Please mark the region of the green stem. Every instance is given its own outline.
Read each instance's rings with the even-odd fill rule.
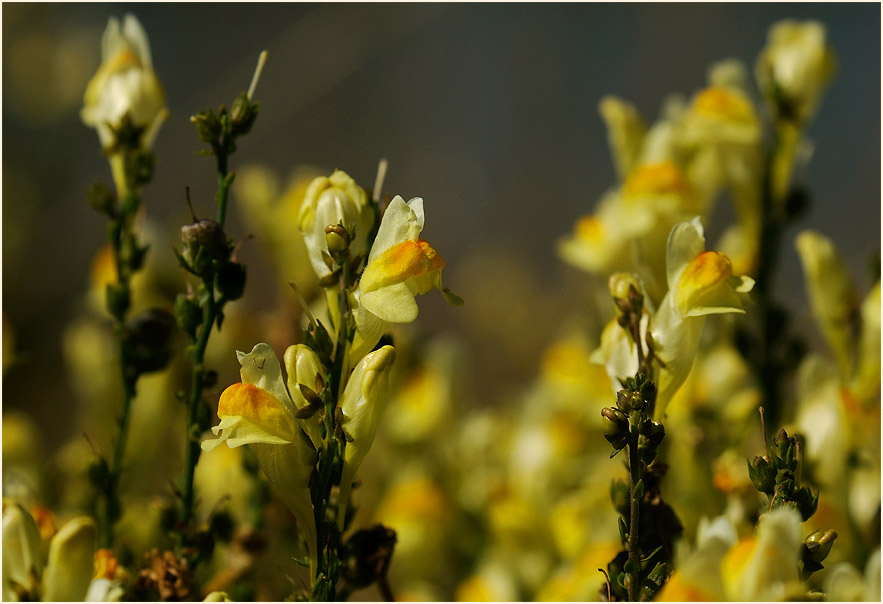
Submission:
[[[199,404],[202,400],[202,394],[204,382],[204,357],[211,331],[216,320],[218,310],[216,306],[214,297],[213,284],[209,282],[203,282],[208,294],[203,319],[198,336],[192,347],[193,365],[190,396],[188,400],[186,428],[185,471],[184,482],[182,488],[182,521],[186,525],[192,517],[194,494],[193,486],[195,470],[201,451],[200,443],[196,440],[194,432],[199,432],[198,419]]]
[[[642,471],[638,451],[638,438],[637,431],[633,428],[630,442],[628,446],[629,452],[630,485],[629,492],[630,513],[628,541],[627,545],[630,563],[640,569],[640,561],[638,541],[640,509],[640,499],[634,495],[636,486],[641,479]],[[640,579],[640,571],[629,573],[629,579],[627,587],[629,601],[637,601]]]
[[[224,135],[220,148],[215,149],[218,177],[217,210],[217,221],[223,228],[225,221],[229,187],[228,179],[228,144]]]
[[[108,309],[114,316],[114,329],[119,341],[119,354],[120,374],[124,392],[122,409],[118,419],[118,436],[115,444],[104,494],[104,503],[100,520],[102,529],[100,543],[101,548],[112,548],[114,541],[114,525],[121,509],[118,490],[121,479],[124,456],[129,429],[131,406],[136,393],[136,376],[130,362],[125,330],[125,316],[130,306],[130,302],[122,309]],[[124,171],[122,176],[123,181],[118,192],[121,198],[121,213],[114,218],[117,222],[109,233],[117,276],[118,287],[128,299],[131,294],[130,281],[133,270],[122,256],[122,244],[132,232],[133,215],[138,206],[139,200],[138,195],[133,190],[129,174]],[[124,166],[127,162],[125,154],[122,160]]]

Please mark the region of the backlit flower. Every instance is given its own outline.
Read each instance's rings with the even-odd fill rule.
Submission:
[[[788,117],[803,121],[813,117],[822,93],[835,73],[836,61],[833,52],[826,42],[825,26],[815,20],[802,23],[792,20],[783,20],[773,25],[769,31],[767,45],[758,57],[755,70],[760,89],[773,105]]]
[[[305,240],[310,261],[317,275],[321,278],[331,274],[329,263],[331,258],[326,241],[325,227],[341,224],[345,229],[354,229],[355,237],[349,246],[351,258],[366,251],[368,234],[374,222],[374,211],[370,205],[367,193],[350,177],[343,171],[337,170],[329,177],[319,177],[314,179],[307,188],[298,218],[298,226]]]
[[[102,65],[90,81],[86,89],[81,117],[85,124],[96,129],[103,147],[107,148],[114,143],[114,131],[127,113],[134,126],[146,129],[140,143],[148,149],[166,113],[164,91],[153,69],[148,38],[139,21],[132,14],[126,14],[122,24],[114,17],[110,18],[102,38]]]
[[[396,196],[389,205],[384,215],[359,284],[357,296],[361,305],[371,313],[382,320],[392,323],[407,323],[415,320],[419,312],[415,296],[435,289],[442,290],[441,273],[445,263],[437,251],[426,241],[418,238],[424,226],[423,200],[417,196],[406,203],[400,196]]]
[[[248,444],[255,454],[267,478],[294,514],[307,542],[311,566],[311,573],[315,573],[317,554],[316,531],[309,486],[310,477],[317,459],[316,451],[295,416],[297,409],[285,386],[279,361],[271,347],[261,342],[249,353],[237,352],[242,382],[228,387],[221,395],[218,405],[218,415],[221,421],[211,431],[220,438],[202,441],[202,450],[210,451],[225,441],[230,448]]]

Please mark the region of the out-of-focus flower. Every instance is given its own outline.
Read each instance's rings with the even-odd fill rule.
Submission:
[[[694,361],[706,315],[726,313],[745,313],[740,295],[753,289],[754,281],[749,277],[733,275],[730,259],[717,251],[705,251],[705,241],[702,226],[697,217],[691,222],[680,223],[673,229],[669,238],[666,258],[668,291],[651,323],[651,331],[656,347],[656,353],[665,365],[659,372],[657,401],[655,415],[662,418],[667,403],[687,377]]]
[[[599,594],[604,591],[605,577],[599,570],[606,567],[609,562],[621,551],[622,545],[617,541],[602,541],[594,542],[585,547],[570,563],[566,563],[555,571],[549,577],[536,593],[535,600],[540,601],[558,602],[567,601],[597,601]]]
[[[273,171],[262,166],[252,165],[237,170],[237,176],[233,186],[233,192],[237,199],[236,207],[249,233],[253,233],[257,242],[267,250],[271,261],[285,281],[294,281],[308,299],[315,288],[314,272],[303,237],[292,232],[292,225],[297,224],[308,187],[320,174],[317,169],[306,166],[295,168],[285,189]]]
[[[202,449],[209,452],[224,441],[230,448],[248,444],[255,454],[264,473],[296,517],[308,546],[311,565],[311,574],[315,575],[317,555],[316,530],[309,486],[310,477],[317,458],[316,452],[295,416],[297,409],[285,386],[278,358],[269,345],[260,342],[249,353],[237,352],[242,382],[229,387],[221,394],[217,414],[222,421],[211,429],[220,438],[202,441]]]
[[[164,91],[153,69],[148,38],[139,21],[132,14],[126,14],[121,25],[118,19],[111,17],[102,38],[102,65],[90,81],[86,89],[81,117],[85,124],[96,129],[103,147],[108,148],[115,142],[115,132],[127,114],[134,126],[145,129],[140,141],[143,148],[149,148],[166,113]]]
[[[232,602],[229,596],[226,592],[215,591],[210,593],[204,598],[203,602]]]
[[[11,501],[3,500],[3,530],[2,539],[3,553],[2,594],[5,601],[33,598],[49,601],[84,601],[93,573],[93,563],[97,538],[97,530],[93,521],[87,517],[77,517],[67,522],[52,538],[49,545],[48,560],[44,568],[40,554],[40,538],[36,523],[30,514],[18,504]]]
[[[737,542],[736,531],[725,517],[718,517],[713,522],[703,517],[699,524],[694,551],[688,551],[682,546],[678,553],[678,562],[675,570],[655,599],[662,602],[685,601],[718,601],[724,599],[725,592],[721,572],[720,563],[726,551]]]
[[[800,530],[801,515],[796,510],[782,507],[767,513],[759,522],[756,536],[745,538],[729,549],[723,557],[720,567],[727,599],[737,601],[783,601],[799,583],[797,568],[800,548],[802,541]]]
[[[829,569],[824,582],[824,591],[827,601],[860,601],[875,602],[881,600],[881,553],[879,547],[868,559],[865,569],[864,576],[849,562],[844,562],[834,565]]]
[[[519,600],[518,587],[507,565],[498,559],[488,558],[481,563],[475,573],[463,581],[456,589],[456,602],[506,602]]]
[[[343,530],[351,486],[358,468],[364,459],[373,443],[380,417],[386,405],[388,396],[389,372],[395,358],[395,349],[388,345],[365,356],[357,365],[350,376],[339,405],[343,415],[341,425],[347,437],[338,500],[338,527]]]
[[[879,402],[881,378],[881,286],[879,280],[862,304],[860,309],[862,324],[859,342],[858,361],[852,385],[852,389],[859,401],[866,404],[875,400]]]
[[[53,538],[50,543],[48,561],[43,576],[43,600],[48,601],[82,601],[86,595],[91,581],[97,540],[97,529],[92,519],[85,516],[69,520]]]
[[[795,245],[803,266],[806,282],[806,289],[814,316],[837,361],[841,377],[845,379],[850,375],[853,367],[851,318],[857,307],[857,295],[846,267],[830,239],[815,231],[805,230],[798,234]]]
[[[397,561],[391,568],[392,580],[411,580],[415,579],[434,580],[440,579],[437,561],[450,553],[446,549],[450,541],[452,511],[450,501],[441,486],[423,467],[406,466],[399,471],[394,482],[385,492],[379,502],[373,519],[395,530],[397,540],[395,553]]]
[[[325,227],[341,224],[344,228],[355,230],[355,237],[349,246],[351,258],[367,251],[369,232],[374,223],[374,213],[367,194],[356,182],[343,171],[337,170],[329,177],[317,177],[307,187],[298,218],[298,226],[304,238],[311,263],[320,279],[331,274],[331,269],[328,263],[331,259],[326,240]]]
[[[608,142],[617,172],[621,180],[625,179],[635,166],[646,129],[643,121],[634,106],[613,96],[606,96],[599,102],[599,112],[606,124],[608,132]]]
[[[798,22],[794,20],[783,20],[773,25],[769,30],[767,45],[758,57],[755,68],[755,74],[761,91],[780,117],[806,123],[814,115],[822,94],[833,76],[836,68],[836,61],[833,51],[826,42],[826,33],[824,25],[816,21]]]
[[[445,263],[436,250],[426,241],[418,238],[424,226],[423,198],[413,198],[407,203],[397,195],[390,203],[384,215],[359,284],[356,296],[363,307],[380,319],[392,323],[408,323],[416,319],[418,312],[415,296],[435,289],[442,290],[441,273]]]
[[[40,536],[34,520],[21,505],[4,499],[2,520],[2,585],[3,601],[19,600],[19,589],[31,595],[36,591],[43,568],[42,560],[40,556]]]

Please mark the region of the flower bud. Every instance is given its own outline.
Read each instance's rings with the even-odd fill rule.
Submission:
[[[806,553],[805,558],[808,558],[820,564],[828,555],[838,535],[836,531],[832,530],[824,531],[820,529],[815,531],[808,536],[804,542],[803,546]]]
[[[200,276],[205,277],[210,273],[213,262],[226,260],[229,254],[229,248],[225,234],[221,226],[217,221],[210,219],[202,219],[181,227],[181,237],[183,244],[181,256],[186,263],[188,269]]]
[[[154,308],[145,311],[136,316],[126,327],[127,342],[129,349],[129,361],[138,374],[154,372],[163,369],[167,364],[171,355],[171,337],[174,331],[175,321],[174,317],[167,311]]]
[[[198,136],[200,140],[211,145],[217,143],[223,131],[222,125],[213,112],[209,111],[200,111],[189,119],[196,127]]]
[[[298,226],[304,237],[311,263],[317,275],[321,278],[329,274],[331,270],[324,259],[330,252],[326,238],[326,226],[331,225],[340,225],[345,229],[352,229],[356,235],[349,243],[350,255],[354,257],[367,252],[368,243],[367,237],[374,223],[374,211],[370,205],[368,195],[355,181],[342,171],[336,171],[329,177],[320,177],[313,180],[307,189],[298,218]],[[334,240],[334,246],[339,245],[339,241]]]
[[[246,134],[250,131],[257,117],[259,105],[259,103],[251,103],[246,93],[242,93],[234,101],[230,111],[231,133],[234,137]]]
[[[95,183],[88,188],[87,197],[87,201],[89,206],[96,211],[109,216],[113,215],[115,208],[115,198],[112,191],[108,187],[102,183]]]
[[[244,290],[246,277],[246,270],[244,265],[236,262],[228,262],[222,265],[216,277],[215,286],[224,298],[231,301],[239,299],[242,295]]]
[[[195,334],[203,319],[203,311],[194,297],[190,295],[179,294],[176,298],[174,310],[176,319],[178,324],[187,334],[191,335]]]
[[[164,91],[153,69],[148,39],[143,27],[133,15],[125,15],[122,26],[117,18],[111,17],[102,38],[102,65],[87,85],[81,117],[85,124],[96,129],[103,147],[112,147],[122,124],[127,121],[133,126],[132,131],[138,134],[134,146],[149,148],[155,134],[166,113]]]
[[[395,359],[395,350],[392,346],[386,345],[364,357],[352,372],[342,397],[339,408],[343,415],[342,428],[348,437],[344,457],[344,462],[340,484],[338,519],[338,528],[343,530],[351,486],[357,470],[373,443],[380,417],[385,407],[388,396],[388,381],[390,369]]]
[[[752,460],[748,462],[748,467],[749,477],[757,490],[771,496],[775,490],[775,484],[776,472],[773,468],[768,460],[762,457],[757,456]]]
[[[379,579],[385,576],[392,558],[396,542],[396,531],[379,524],[367,529],[362,529],[353,534],[344,546],[342,575],[346,582],[356,588],[362,588],[367,587]]]
[[[345,228],[339,225],[330,225],[325,228],[325,236],[327,248],[332,257],[336,259],[340,257],[347,251],[349,244],[348,235]]]

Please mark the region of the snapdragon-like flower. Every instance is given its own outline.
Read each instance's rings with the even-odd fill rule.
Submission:
[[[676,225],[670,234],[666,256],[668,291],[652,321],[651,330],[658,358],[665,364],[660,370],[657,385],[658,391],[655,415],[662,418],[666,405],[690,372],[698,347],[705,315],[745,312],[740,294],[748,293],[755,285],[750,277],[733,275],[732,265],[727,255],[714,251],[705,251],[705,240],[701,222],[697,219]]]
[[[427,241],[418,238],[424,226],[423,200],[417,196],[406,203],[397,195],[390,203],[384,215],[374,242],[356,294],[361,306],[378,318],[389,323],[407,323],[415,320],[419,312],[415,296],[436,289],[442,291],[441,272],[446,263],[439,254]]]
[[[355,238],[349,245],[351,258],[367,250],[367,238],[374,221],[374,211],[370,204],[367,193],[350,177],[343,171],[337,170],[329,177],[319,177],[313,180],[307,188],[298,218],[298,225],[306,244],[310,261],[320,279],[331,274],[330,262],[332,258],[326,240],[326,227],[340,224],[347,229],[355,229]]]
[[[310,477],[317,459],[316,451],[296,417],[297,407],[290,396],[283,380],[280,363],[271,347],[264,343],[258,343],[249,354],[237,351],[242,382],[228,387],[221,395],[217,414],[222,421],[211,429],[220,438],[202,441],[202,449],[209,452],[224,441],[230,447],[249,445],[268,479],[295,515],[306,540],[310,557],[311,575],[315,575],[318,548],[316,528],[309,486]]]
[[[640,324],[642,346],[648,327],[654,343],[654,353],[662,363],[657,372],[657,397],[654,415],[662,418],[668,402],[686,379],[693,364],[706,314],[744,313],[741,295],[751,290],[754,284],[752,278],[734,276],[729,258],[717,251],[705,251],[705,241],[701,223],[697,217],[693,221],[680,223],[673,228],[668,240],[666,258],[666,272],[668,290],[656,312],[646,308]],[[601,346],[593,355],[593,361],[604,364],[615,385],[619,379],[634,375],[638,368],[637,356],[634,343],[615,318],[602,333]],[[611,292],[615,295],[632,283],[642,293],[643,287],[635,276],[616,274],[610,280]]]
[[[102,65],[87,85],[81,117],[85,124],[96,129],[103,147],[112,147],[116,132],[126,114],[136,127],[146,129],[141,139],[141,146],[149,148],[166,113],[165,96],[163,89],[153,69],[148,38],[139,21],[132,14],[126,14],[122,24],[114,17],[110,18],[102,38]]]
[[[343,530],[347,505],[352,484],[355,474],[373,443],[380,417],[386,405],[389,392],[389,371],[395,359],[395,349],[391,346],[387,345],[363,357],[350,376],[341,399],[339,407],[343,415],[341,425],[347,437],[338,501],[338,527]]]
[[[811,118],[815,112],[821,96],[835,72],[836,62],[833,51],[826,43],[826,33],[824,25],[814,20],[802,23],[792,20],[783,20],[773,25],[769,31],[767,45],[758,57],[755,70],[760,89],[781,116],[803,122]]]

